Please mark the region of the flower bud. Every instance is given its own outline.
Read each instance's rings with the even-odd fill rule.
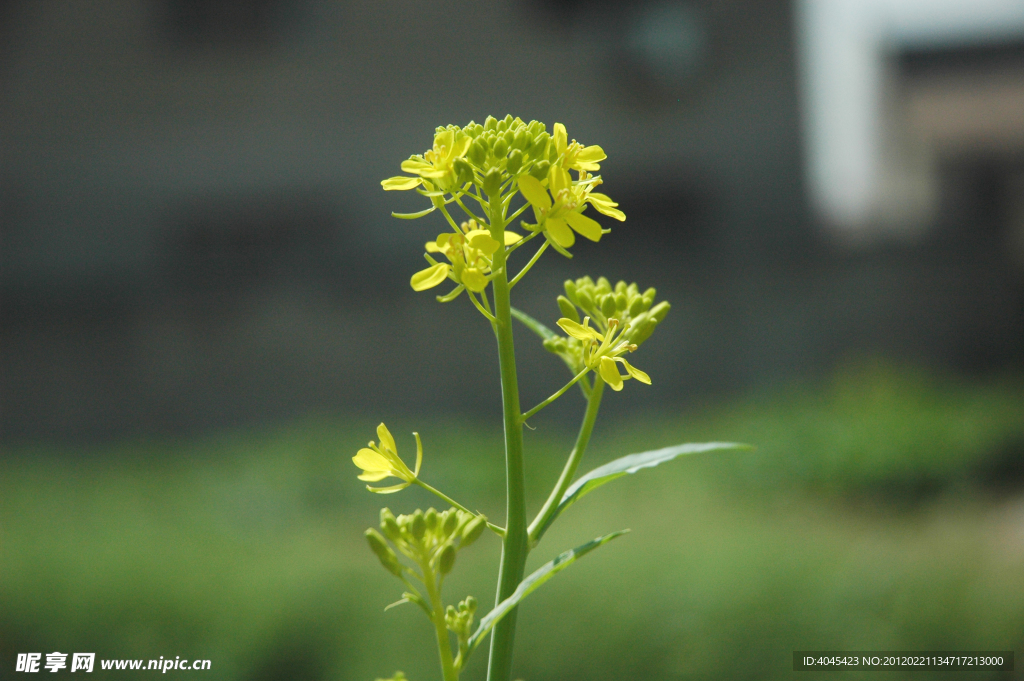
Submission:
[[[476,598],[472,596],[468,596],[464,602],[466,607],[465,608],[468,612],[472,613],[476,611],[478,604]]]
[[[505,124],[506,129],[507,128],[509,127],[513,124],[514,120],[510,113],[505,115],[507,116],[503,119],[502,119]]]
[[[426,531],[426,524],[424,516],[421,510],[417,509],[411,518],[410,527],[410,531],[413,538],[418,541],[422,540]]]
[[[517,149],[511,152],[507,161],[506,170],[511,174],[516,174],[522,166],[523,158],[523,152]]]
[[[652,318],[660,322],[664,320],[671,308],[671,306],[667,301],[663,301],[652,308],[649,312]]]
[[[607,317],[612,317],[616,311],[616,301],[614,295],[610,294],[604,294],[599,298],[601,312]]]
[[[401,537],[401,532],[394,515],[388,508],[382,508],[380,514],[380,523],[381,529],[386,536],[394,542],[397,542]]]
[[[563,296],[557,296],[557,303],[563,317],[567,318],[578,324],[580,320],[576,307],[571,303],[569,299]]]
[[[438,563],[439,572],[443,575],[450,573],[454,565],[456,554],[455,547],[449,543],[444,548],[439,556]]]
[[[624,292],[617,292],[614,294],[614,298],[617,311],[624,311],[627,309],[628,305],[626,296]]]
[[[640,295],[635,295],[630,301],[628,307],[628,312],[631,317],[635,317],[644,311],[644,300]]]
[[[564,288],[568,299],[575,304],[578,302],[576,297],[576,293],[577,289],[576,283],[571,280],[566,280],[564,283]]]
[[[438,525],[438,514],[434,508],[429,508],[426,512],[424,516],[427,531],[433,533],[436,529]]]
[[[491,168],[485,177],[483,183],[483,189],[489,198],[495,198],[499,195],[502,177],[501,171],[497,168]]]
[[[499,136],[495,142],[492,149],[494,156],[499,159],[504,158],[508,152],[508,145],[504,138]]]
[[[458,184],[463,185],[474,180],[474,174],[470,162],[463,158],[458,158],[453,163],[453,168],[456,174],[456,180]]]
[[[442,523],[442,531],[445,537],[451,536],[457,527],[458,519],[457,515],[453,510],[444,512],[444,519]]]
[[[547,149],[550,139],[549,133],[543,131],[535,136],[533,144],[531,147],[531,157],[541,159],[546,157]]]
[[[538,135],[545,132],[546,128],[545,124],[536,120],[531,120],[527,127],[528,132],[535,138]]]
[[[495,130],[500,133],[504,133],[504,132],[508,127],[508,122],[504,119],[502,119],[497,121]]]
[[[612,290],[610,283],[608,279],[602,276],[598,278],[595,288],[598,293],[606,294],[611,292]]]
[[[377,556],[384,567],[390,572],[396,576],[400,576],[402,571],[401,566],[394,551],[389,547],[383,537],[375,529],[371,528],[366,530],[365,534],[371,549]]]
[[[585,289],[577,288],[577,295],[579,307],[585,311],[594,309],[594,301],[592,291],[588,288]]]
[[[530,171],[530,175],[542,182],[547,177],[550,166],[550,162],[542,160],[534,164],[534,165]]]
[[[487,131],[494,131],[497,125],[497,121],[494,117],[490,115],[486,117],[484,124],[484,129]]]
[[[511,150],[515,136],[515,130],[509,127],[502,136],[505,142]]]
[[[464,548],[470,545],[479,538],[486,526],[486,518],[483,516],[477,516],[467,524],[463,531],[460,544],[460,548]]]
[[[525,128],[520,128],[515,134],[510,144],[511,148],[523,151],[527,148],[529,139],[530,139]]]
[[[614,289],[615,293],[625,293],[627,286],[625,281],[620,280],[615,284]]]

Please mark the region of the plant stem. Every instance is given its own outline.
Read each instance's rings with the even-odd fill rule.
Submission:
[[[444,681],[458,681],[459,675],[454,664],[449,636],[445,620],[443,604],[441,600],[439,585],[435,576],[429,565],[421,564],[424,574],[424,582],[431,605],[432,613],[431,618],[435,626],[440,659]]]
[[[593,386],[590,392],[587,409],[574,447],[567,461],[559,479],[538,515],[530,525],[528,533],[530,547],[535,546],[539,541],[551,516],[555,513],[563,495],[570,485],[585,452],[596,421],[605,384],[600,375],[596,373]]]
[[[499,571],[496,604],[500,603],[511,595],[522,580],[528,551],[525,500],[525,482],[523,452],[523,436],[515,360],[510,305],[510,294],[504,248],[499,248],[492,257],[492,271],[499,273],[493,279],[495,328],[497,340],[501,381],[506,458],[507,494],[507,508],[506,531]],[[492,632],[487,681],[508,681],[510,676],[517,613],[514,609],[496,625]],[[489,214],[491,235],[500,245],[504,243],[504,214],[501,196],[490,196]]]

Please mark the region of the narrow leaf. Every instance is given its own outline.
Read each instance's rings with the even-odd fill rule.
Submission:
[[[523,580],[512,595],[503,601],[481,619],[477,630],[468,641],[466,657],[473,650],[500,620],[512,610],[528,595],[538,588],[558,572],[566,568],[582,556],[629,531],[624,530],[600,537],[561,554],[541,567]]]
[[[556,337],[556,334],[544,325],[525,313],[515,308],[510,308],[511,315],[540,337],[543,341]]]
[[[535,541],[539,540],[558,516],[581,497],[604,484],[622,476],[635,473],[641,469],[654,467],[684,455],[718,451],[752,449],[750,445],[722,442],[689,443],[625,456],[592,470],[575,481],[565,492],[558,506],[545,525],[539,528]]]

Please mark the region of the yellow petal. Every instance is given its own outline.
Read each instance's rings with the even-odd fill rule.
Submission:
[[[550,236],[555,243],[563,248],[571,247],[575,241],[575,235],[562,218],[550,218],[544,222],[544,226]]]
[[[554,197],[562,190],[571,187],[571,178],[568,172],[560,166],[556,165],[552,165],[549,170],[548,178],[549,180],[549,187]]]
[[[388,472],[365,472],[357,477],[359,478],[357,479],[369,482],[377,482],[393,475],[389,470]]]
[[[377,428],[377,434],[382,448],[397,456],[397,448],[393,437],[387,428],[384,423],[380,423]]]
[[[433,165],[421,160],[408,159],[408,160],[402,162],[401,169],[406,172],[421,175],[425,172],[432,171],[433,169]]]
[[[504,233],[504,241],[506,246],[513,245],[519,241],[524,237],[511,231],[505,230]]]
[[[414,476],[418,476],[421,466],[423,453],[423,449],[421,440],[418,432],[414,432],[413,434],[415,438],[417,446],[417,456],[416,461],[415,468],[413,472]]]
[[[447,278],[450,268],[449,264],[440,263],[431,267],[416,273],[411,278],[411,286],[414,291],[423,291],[434,287],[440,284]]]
[[[620,357],[616,359],[623,364],[630,376],[643,383],[650,385],[651,383],[650,377],[644,372],[634,367],[622,358]]]
[[[576,231],[588,239],[595,242],[599,241],[602,233],[600,224],[588,217],[576,212],[571,212],[563,216],[567,223]]]
[[[565,152],[567,145],[567,132],[565,126],[560,123],[554,123],[553,137],[557,154],[560,156]]]
[[[624,213],[608,204],[591,200],[590,202],[598,212],[621,221],[625,221],[626,217]]]
[[[589,192],[588,198],[593,204],[602,203],[614,207],[620,205],[614,201],[608,196],[602,193],[596,192]]]
[[[431,253],[438,253],[442,251],[437,242],[427,242],[425,245],[426,252]]]
[[[382,186],[385,191],[400,190],[407,190],[412,189],[420,185],[421,179],[418,177],[394,176],[381,182]]]
[[[602,357],[600,363],[600,375],[609,386],[616,391],[620,391],[623,386],[623,380],[617,369],[616,364],[611,358],[606,357]]]
[[[577,161],[587,164],[593,164],[601,161],[607,158],[606,154],[600,146],[596,145],[591,145],[583,148],[577,155]]]
[[[449,160],[453,160],[457,158],[460,158],[466,154],[472,143],[473,139],[468,134],[453,144],[452,151],[449,155]]]
[[[475,268],[466,268],[461,275],[461,283],[465,285],[468,290],[478,293],[484,290],[488,284],[488,280],[480,271]]]
[[[541,183],[535,178],[529,175],[523,175],[518,180],[519,189],[525,199],[533,206],[542,210],[549,210],[552,204],[551,199]]]
[[[369,474],[383,473],[381,477],[386,477],[391,474],[392,468],[391,463],[379,453],[367,448],[361,448],[353,458],[353,463],[365,471]]]
[[[453,129],[446,129],[435,135],[434,141],[434,148],[437,149],[443,146],[448,150],[453,149],[454,136],[455,134]]]
[[[567,317],[563,317],[556,322],[568,335],[583,341],[604,340],[604,336],[588,326],[582,324],[578,324]]]
[[[481,251],[487,255],[491,255],[498,250],[499,246],[498,242],[491,237],[489,232],[485,230],[472,230],[465,235],[471,247]]]

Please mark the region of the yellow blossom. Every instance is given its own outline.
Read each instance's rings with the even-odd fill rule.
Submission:
[[[376,429],[380,444],[370,441],[367,448],[361,448],[353,458],[355,465],[364,471],[357,479],[369,482],[377,482],[388,477],[397,477],[404,482],[388,487],[367,487],[370,491],[383,494],[397,492],[411,485],[419,475],[422,459],[422,445],[418,433],[414,433],[417,445],[417,456],[415,469],[411,471],[398,455],[394,438],[382,422]]]
[[[490,280],[492,255],[499,249],[499,243],[491,237],[488,231],[480,228],[475,219],[460,224],[460,233],[441,233],[435,241],[426,243],[425,248],[428,254],[439,253],[445,256],[451,263],[436,263],[431,258],[431,266],[413,275],[410,282],[414,290],[421,291],[433,288],[449,278],[473,292],[479,293],[485,289]],[[519,235],[506,230],[504,236],[506,246],[514,244],[521,239]]]
[[[414,189],[422,183],[429,190],[435,186],[442,191],[448,191],[458,184],[458,173],[454,166],[456,160],[464,157],[473,141],[470,136],[449,126],[435,134],[433,148],[420,155],[414,155],[401,164],[401,170],[418,177],[396,176],[382,181],[382,186],[385,191]]]
[[[519,189],[525,199],[531,204],[539,229],[544,230],[553,242],[561,248],[571,247],[575,242],[574,231],[595,242],[599,241],[603,231],[598,222],[582,214],[585,204],[574,189],[569,173],[563,168],[553,165],[548,172],[548,189],[544,188],[540,181],[529,175],[523,175],[518,180]]]

